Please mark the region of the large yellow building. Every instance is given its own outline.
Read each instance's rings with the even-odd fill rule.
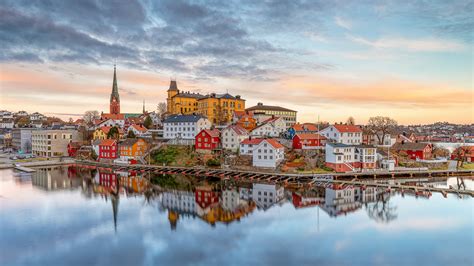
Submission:
[[[207,95],[203,95],[198,93],[186,92],[179,92],[176,81],[172,80],[168,89],[167,106],[167,112],[170,114],[194,114],[192,113],[200,114],[207,117],[213,124],[226,124],[232,121],[232,118],[234,111],[245,111],[245,100],[240,97],[240,95],[233,96],[227,93],[223,94],[218,94],[212,93]]]

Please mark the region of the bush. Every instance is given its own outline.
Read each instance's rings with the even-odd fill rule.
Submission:
[[[217,167],[221,165],[220,161],[217,159],[209,159],[206,163],[207,166],[210,167]]]
[[[176,161],[176,158],[179,152],[176,147],[166,147],[168,148],[161,149],[157,151],[157,152],[153,154],[153,158],[156,163],[169,165],[170,164]]]

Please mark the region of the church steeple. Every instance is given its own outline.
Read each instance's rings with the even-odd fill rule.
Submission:
[[[114,72],[113,81],[112,92],[110,98],[110,113],[113,114],[119,114],[120,112],[120,99],[118,91],[117,79],[116,74],[116,67],[114,64]]]

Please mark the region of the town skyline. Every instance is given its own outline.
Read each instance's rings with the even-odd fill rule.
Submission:
[[[246,108],[259,103],[283,106],[298,111],[298,122],[315,122],[319,119],[330,123],[343,122],[351,115],[358,124],[365,124],[370,117],[378,115],[392,117],[401,124],[426,124],[445,121],[462,124],[473,124],[472,111],[472,41],[470,33],[472,3],[464,1],[424,5],[420,2],[359,4],[349,2],[319,3],[283,2],[279,5],[264,3],[228,3],[218,6],[176,1],[154,3],[129,1],[128,6],[116,7],[89,2],[57,4],[50,13],[48,6],[40,3],[30,4],[20,1],[8,1],[1,4],[0,29],[4,38],[0,59],[1,109],[16,111],[39,112],[64,119],[71,117],[78,118],[90,109],[107,112],[109,95],[112,85],[113,64],[117,64],[118,84],[123,112],[141,112],[143,99],[149,111],[155,110],[158,103],[166,101],[166,91],[171,78],[176,79],[181,90],[206,94],[211,92],[241,95],[246,101]],[[92,24],[81,19],[86,13],[97,22]],[[275,25],[284,25],[276,30]]]

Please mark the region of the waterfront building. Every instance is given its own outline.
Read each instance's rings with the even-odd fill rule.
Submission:
[[[221,141],[219,129],[203,129],[195,138],[195,149],[198,151],[211,151],[220,148]]]
[[[396,143],[396,144],[392,146],[392,150],[399,154],[402,153],[406,153],[409,159],[414,160],[427,160],[432,158],[432,152],[433,148],[432,144],[428,143],[410,142],[412,143]]]
[[[240,155],[252,155],[255,147],[263,141],[263,139],[261,138],[254,138],[250,137],[246,139],[242,141],[241,140],[239,151]]]
[[[134,161],[141,159],[145,154],[147,150],[148,145],[147,144],[143,139],[127,139],[119,143],[119,156],[121,161],[123,161],[127,162],[131,160],[136,160]]]
[[[221,133],[221,137],[222,147],[225,149],[230,150],[236,152],[239,150],[239,146],[242,141],[248,138],[249,134],[249,132],[245,129],[238,125],[230,125],[222,130]]]
[[[322,149],[324,146],[326,142],[326,137],[320,135],[315,133],[298,133],[293,137],[292,144],[293,149],[298,150],[307,150]]]
[[[112,161],[118,158],[119,155],[117,141],[113,139],[106,139],[101,141],[99,145],[99,152],[98,157],[99,161]]]
[[[332,125],[320,131],[319,133],[327,138],[327,139],[337,143],[340,143],[350,145],[357,145],[362,144],[362,129],[358,126],[354,125],[336,124],[337,125]]]
[[[259,144],[254,147],[252,154],[252,158],[253,166],[257,167],[276,168],[280,162],[284,160],[284,146],[275,139],[263,139]]]
[[[31,132],[32,144],[32,151],[36,156],[51,157],[68,156],[68,149],[67,149],[69,142],[74,141],[82,141],[82,135],[76,130],[48,129],[43,130],[35,130]]]
[[[267,119],[273,116],[279,117],[283,118],[286,124],[286,128],[288,128],[295,124],[297,120],[297,111],[278,106],[275,106],[265,105],[262,103],[258,103],[257,105],[246,109],[246,111],[254,112],[254,116],[263,114]]]
[[[174,115],[169,117],[163,121],[163,134],[165,139],[183,139],[194,140],[197,134],[202,130],[211,128],[211,123],[208,119],[203,116],[199,115]]]
[[[359,170],[371,170],[376,168],[377,164],[377,156],[376,147],[369,145],[350,145],[339,143],[327,143],[325,147],[325,163],[327,167],[331,168],[337,172],[347,172]]]
[[[232,116],[234,111],[243,111],[245,108],[245,101],[239,95],[233,96],[227,93],[221,94],[212,93],[207,95],[203,95],[198,93],[179,91],[176,80],[171,80],[169,88],[167,92],[168,93],[167,102],[167,112],[169,115],[186,114],[199,114],[205,116],[214,124],[226,124],[232,121]]]
[[[34,128],[13,128],[12,131],[12,145],[13,149],[20,153],[28,153],[32,152],[32,132],[36,130],[38,130]]]
[[[321,209],[325,211],[330,217],[335,217],[356,211],[357,210],[362,207],[362,203],[356,200],[355,195],[355,189],[347,187],[340,187],[336,185],[332,188],[327,188],[325,192],[325,197],[324,204],[321,205]]]

